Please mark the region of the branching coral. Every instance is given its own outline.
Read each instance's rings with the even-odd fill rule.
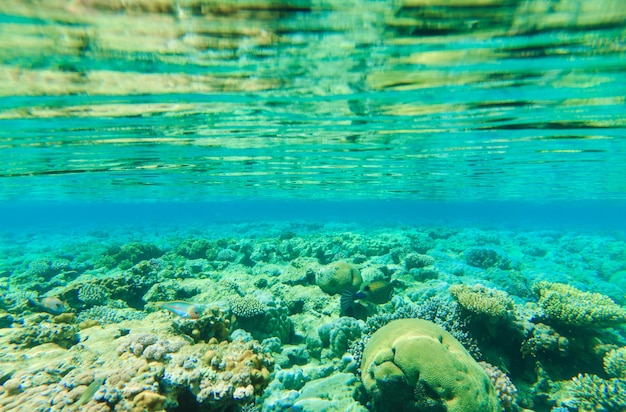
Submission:
[[[585,326],[606,327],[626,323],[626,310],[613,302],[610,298],[598,293],[584,292],[569,285],[542,281],[533,286],[533,290],[539,297],[538,303],[542,308],[548,320],[558,323],[573,326]]]
[[[626,379],[626,346],[620,348],[609,351],[605,356],[603,361],[604,369],[609,376],[622,379]]]
[[[449,290],[453,297],[458,301],[461,306],[470,312],[479,315],[484,315],[494,318],[505,318],[509,316],[514,305],[512,300],[506,292],[479,285],[470,286],[466,285],[452,285]]]
[[[573,398],[573,403],[580,411],[598,411],[605,412],[626,410],[626,380],[613,378],[615,379],[606,380],[592,374],[580,374],[573,378],[570,388],[570,392]]]
[[[496,391],[499,400],[502,407],[505,411],[509,411],[513,410],[517,394],[517,389],[505,373],[497,367],[481,360],[479,363],[485,371]]]

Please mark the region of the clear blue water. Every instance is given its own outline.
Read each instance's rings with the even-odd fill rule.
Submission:
[[[520,391],[519,406],[538,411],[586,410],[573,376],[588,374],[618,386],[626,383],[603,369],[602,350],[626,346],[626,330],[621,325],[597,335],[605,349],[596,350],[575,331],[550,324],[575,348],[521,357],[517,343],[527,351],[542,320],[531,285],[541,281],[559,282],[608,296],[622,308],[626,300],[626,5],[622,0],[503,1],[427,0],[178,0],[55,0],[36,2],[4,0],[0,3],[0,341],[0,384],[17,379],[24,389],[18,395],[0,386],[0,410],[17,410],[13,399],[33,410],[49,410],[51,403],[32,380],[44,367],[33,361],[15,366],[9,355],[38,357],[10,339],[46,314],[26,304],[28,297],[61,296],[78,319],[102,320],[103,329],[113,328],[73,295],[86,284],[106,285],[117,276],[134,276],[147,262],[177,268],[176,276],[145,280],[147,287],[174,287],[185,300],[207,304],[206,291],[190,294],[184,286],[216,277],[240,284],[246,295],[270,293],[279,308],[302,286],[311,297],[321,293],[315,282],[300,284],[282,274],[311,260],[319,266],[341,257],[359,266],[368,281],[375,269],[401,284],[392,303],[378,309],[388,315],[404,304],[423,304],[430,295],[451,299],[448,288],[451,284],[482,285],[506,292],[514,299],[522,338],[512,343],[473,329],[487,360],[507,372]],[[305,347],[317,338],[316,329],[339,318],[338,300],[323,294],[315,311],[290,313],[295,332],[285,347]],[[186,244],[200,239],[242,253],[247,247],[259,254],[279,248],[309,250],[296,258],[271,257],[251,265],[182,253]],[[127,322],[148,317],[156,329],[172,321],[155,315],[156,297],[143,290],[137,298],[107,302],[107,310],[131,310]],[[250,410],[317,410],[280,400],[281,389],[276,379]],[[509,267],[476,268],[467,262],[473,248],[491,248],[512,261]],[[160,253],[147,260],[110,263],[117,249],[138,244],[157,247]],[[413,251],[431,256],[436,262],[431,271],[409,272],[403,259]],[[625,388],[613,404],[598,403],[595,410],[620,411],[626,408]],[[310,359],[303,367],[336,365],[340,356]],[[125,395],[107,405],[129,411],[134,398]],[[49,270],[38,278],[35,268],[63,261],[64,271]],[[354,399],[345,405],[373,410],[371,401]],[[99,366],[81,358],[78,369],[96,370]],[[189,401],[189,411],[212,410]],[[103,406],[103,390],[89,406]],[[545,369],[546,377],[536,373],[535,360]],[[544,378],[553,385],[546,389],[538,383]],[[105,371],[120,366],[106,360]],[[217,282],[204,288],[219,291]],[[181,411],[168,403],[167,412]],[[258,287],[258,276],[269,286]]]

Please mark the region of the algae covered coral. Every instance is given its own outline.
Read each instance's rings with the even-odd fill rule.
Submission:
[[[41,248],[27,236],[17,240],[25,253],[2,247],[4,271],[0,304],[0,342],[6,349],[0,356],[0,409],[130,411],[287,411],[386,411],[402,406],[414,410],[468,410],[541,411],[620,407],[624,374],[623,289],[599,276],[589,258],[579,260],[580,274],[570,272],[571,257],[562,259],[561,237],[572,247],[572,234],[524,232],[511,238],[511,233],[431,227],[366,228],[356,224],[303,226],[286,223],[230,225],[205,230],[204,238],[183,231],[164,235],[147,235],[144,243],[133,235],[111,232],[109,246],[64,237],[57,250]],[[340,315],[340,287],[323,291],[319,283],[330,284],[393,282],[395,292],[391,300],[368,306],[363,319]],[[469,265],[466,250],[476,250],[478,244],[496,244],[501,265]],[[52,296],[65,303],[66,314],[49,313],[27,301]],[[612,390],[618,398],[610,404],[592,396],[596,390]],[[605,247],[618,249],[625,244],[618,238],[601,239]],[[542,245],[545,255],[528,250],[529,238]],[[190,306],[197,310],[193,316],[167,309]],[[50,272],[51,263],[63,257],[62,271]],[[596,272],[593,285],[580,283]],[[33,280],[24,275],[40,267]],[[612,266],[620,268],[619,252]]]

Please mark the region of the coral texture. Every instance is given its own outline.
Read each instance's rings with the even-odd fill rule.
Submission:
[[[511,411],[513,409],[517,395],[517,389],[505,373],[497,367],[486,362],[482,361],[478,363],[483,367],[496,391],[499,400],[502,407],[505,411]]]
[[[467,285],[452,285],[449,290],[452,295],[459,303],[465,309],[472,313],[497,318],[507,318],[513,309],[513,302],[506,292],[478,285],[469,286]]]
[[[429,321],[414,319],[404,319],[391,322],[374,333],[364,349],[361,367],[361,376],[367,392],[372,396],[376,410],[381,411],[403,410],[408,411],[435,410],[446,410],[450,412],[479,412],[499,411],[500,407],[495,391],[486,373],[457,340],[440,327]]]
[[[570,388],[570,392],[573,398],[573,402],[579,411],[622,411],[626,410],[626,381],[619,379],[615,379],[606,380],[591,374],[580,374],[573,378]]]
[[[558,323],[573,326],[586,326],[603,327],[626,323],[626,310],[613,302],[610,298],[601,294],[581,291],[569,285],[542,281],[533,286],[533,290],[539,297],[538,303],[542,308],[548,320]]]
[[[620,348],[609,351],[605,356],[603,360],[604,369],[606,373],[610,376],[615,378],[626,379],[626,346]]]

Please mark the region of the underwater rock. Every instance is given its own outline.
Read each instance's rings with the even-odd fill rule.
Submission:
[[[192,298],[201,293],[203,289],[211,285],[211,282],[206,280],[192,279],[185,279],[181,280],[168,280],[156,283],[143,295],[142,300],[145,302],[152,302],[169,301],[186,300]]]
[[[116,246],[111,247],[102,257],[97,263],[96,265],[110,269],[117,267],[123,270],[129,269],[142,261],[160,257],[163,253],[157,246],[150,244],[145,244],[137,242],[133,242],[124,245],[120,247]]]
[[[187,343],[180,338],[172,340],[165,340],[161,339],[156,335],[148,333],[141,333],[137,334],[131,334],[124,338],[122,343],[117,347],[116,352],[119,356],[125,353],[130,353],[137,357],[142,357],[147,360],[166,361],[171,357],[170,354],[178,351],[178,350]]]
[[[406,256],[404,261],[405,269],[409,270],[417,268],[421,268],[435,264],[435,259],[432,257],[427,255],[412,253]]]
[[[340,294],[347,286],[353,290],[358,290],[363,282],[360,272],[355,266],[343,261],[338,261],[322,267],[318,272],[316,278],[316,284],[325,292],[331,295]]]
[[[340,358],[348,349],[351,341],[359,339],[363,332],[364,322],[350,317],[342,317],[332,322],[324,324],[318,328],[318,334],[323,345],[330,349],[329,357]]]
[[[359,398],[362,385],[355,375],[347,373],[339,373],[319,379],[308,381],[300,391],[300,395],[294,403],[294,408],[306,411],[341,412],[347,411],[356,412],[365,412],[368,410],[356,400]]]
[[[200,405],[222,409],[237,404],[242,404],[252,401],[255,395],[259,395],[268,384],[270,379],[270,373],[273,368],[273,359],[263,353],[261,345],[256,341],[245,342],[241,341],[234,341],[225,345],[221,344],[209,344],[202,360],[204,364],[209,365],[213,373],[204,373],[198,385],[198,390],[194,390],[196,398]]]
[[[509,259],[496,250],[489,248],[474,247],[466,250],[463,253],[465,260],[469,265],[483,269],[491,268],[496,266],[501,268],[506,269],[510,263]]]
[[[190,337],[195,342],[207,342],[213,339],[220,341],[226,340],[230,332],[231,322],[230,316],[216,307],[205,309],[202,315],[199,319],[183,318],[176,319],[172,324],[172,330],[176,333]]]
[[[36,315],[29,318],[22,327],[14,330],[10,337],[9,342],[18,345],[18,347],[28,348],[48,343],[54,343],[66,350],[80,341],[79,330],[78,326],[73,324],[71,325],[63,323],[54,323],[48,315]]]
[[[480,412],[499,411],[500,407],[495,391],[485,371],[469,354],[458,341],[442,328],[429,321],[414,319],[402,319],[391,322],[376,331],[368,341],[363,352],[361,367],[361,377],[377,411],[419,411],[424,410],[458,412]]]

